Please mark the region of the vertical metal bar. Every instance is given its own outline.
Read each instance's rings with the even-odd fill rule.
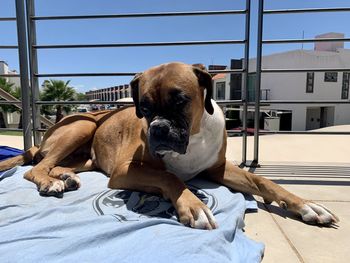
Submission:
[[[242,93],[243,109],[243,117],[242,115],[243,122],[242,151],[242,164],[246,166],[247,156],[247,107],[248,109],[247,100],[248,84],[249,62],[249,56],[250,34],[250,8],[251,2],[250,0],[246,0],[246,12],[247,12],[245,16],[245,45],[244,64],[243,66],[245,70],[245,72],[243,76],[243,83],[242,87],[243,87]]]
[[[255,101],[255,106],[254,129],[254,159],[253,161],[254,165],[258,165],[259,149],[259,134],[260,112],[260,101],[261,79],[261,75],[262,53],[262,49],[263,27],[263,16],[264,4],[264,0],[259,0],[258,13],[258,25],[257,48],[256,70]]]
[[[36,25],[34,20],[31,18],[35,16],[35,9],[34,0],[26,0],[27,14],[27,20],[28,38],[29,48],[30,70],[30,76],[32,99],[32,118],[33,126],[34,144],[38,146],[41,142],[41,132],[37,131],[37,129],[41,128],[40,113],[40,107],[36,103],[39,99],[39,87],[38,78],[34,75],[38,73],[37,52],[33,45],[36,45]]]
[[[25,150],[29,149],[32,145],[31,125],[30,118],[30,101],[28,67],[28,62],[26,38],[26,32],[25,11],[24,0],[16,0],[16,14],[17,24],[18,46],[19,59],[20,73],[21,93],[22,107],[22,120],[23,130],[24,148]]]

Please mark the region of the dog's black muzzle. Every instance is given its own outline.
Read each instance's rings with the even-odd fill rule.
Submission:
[[[164,153],[168,151],[172,151],[181,154],[185,154],[188,144],[189,138],[189,134],[187,122],[177,123],[169,120],[162,117],[155,117],[150,124],[148,132],[148,138],[150,149],[151,155],[158,157],[163,157]]]

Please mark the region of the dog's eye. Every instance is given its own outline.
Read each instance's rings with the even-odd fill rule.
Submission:
[[[188,103],[189,99],[185,98],[180,98],[182,99],[178,99],[175,104],[176,104],[177,107],[183,107]]]
[[[176,103],[176,105],[180,106],[185,104],[187,102],[184,100],[178,100]]]
[[[150,115],[151,112],[149,111],[151,110],[146,107],[141,107],[140,109],[141,111],[145,116]]]

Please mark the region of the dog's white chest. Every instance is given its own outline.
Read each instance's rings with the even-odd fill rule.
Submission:
[[[201,172],[213,166],[218,159],[219,152],[222,147],[225,122],[222,112],[218,105],[213,100],[214,111],[213,115],[209,115],[206,111],[203,115],[200,133],[190,136],[189,144],[187,148],[186,154],[179,154],[172,152],[166,153],[162,160],[164,161],[167,171],[174,174],[184,181],[189,180]]]

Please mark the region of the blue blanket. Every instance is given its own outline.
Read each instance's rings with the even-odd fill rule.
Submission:
[[[16,156],[23,153],[23,150],[22,150],[15,148],[7,146],[0,146],[0,160],[4,160],[8,158]]]
[[[0,262],[140,262],[144,263],[151,262],[260,262],[264,249],[264,245],[249,239],[243,233],[244,222],[243,221],[244,213],[247,208],[256,208],[256,201],[246,201],[242,194],[232,192],[225,187],[216,185],[203,180],[192,180],[188,184],[192,191],[211,208],[217,220],[219,228],[211,231],[194,229],[181,225],[176,219],[174,210],[168,202],[159,197],[143,193],[120,190],[111,190],[106,187],[108,179],[103,174],[96,172],[86,172],[80,174],[82,186],[79,190],[65,193],[63,199],[39,196],[34,184],[22,179],[23,174],[30,166],[11,169],[0,176]]]

